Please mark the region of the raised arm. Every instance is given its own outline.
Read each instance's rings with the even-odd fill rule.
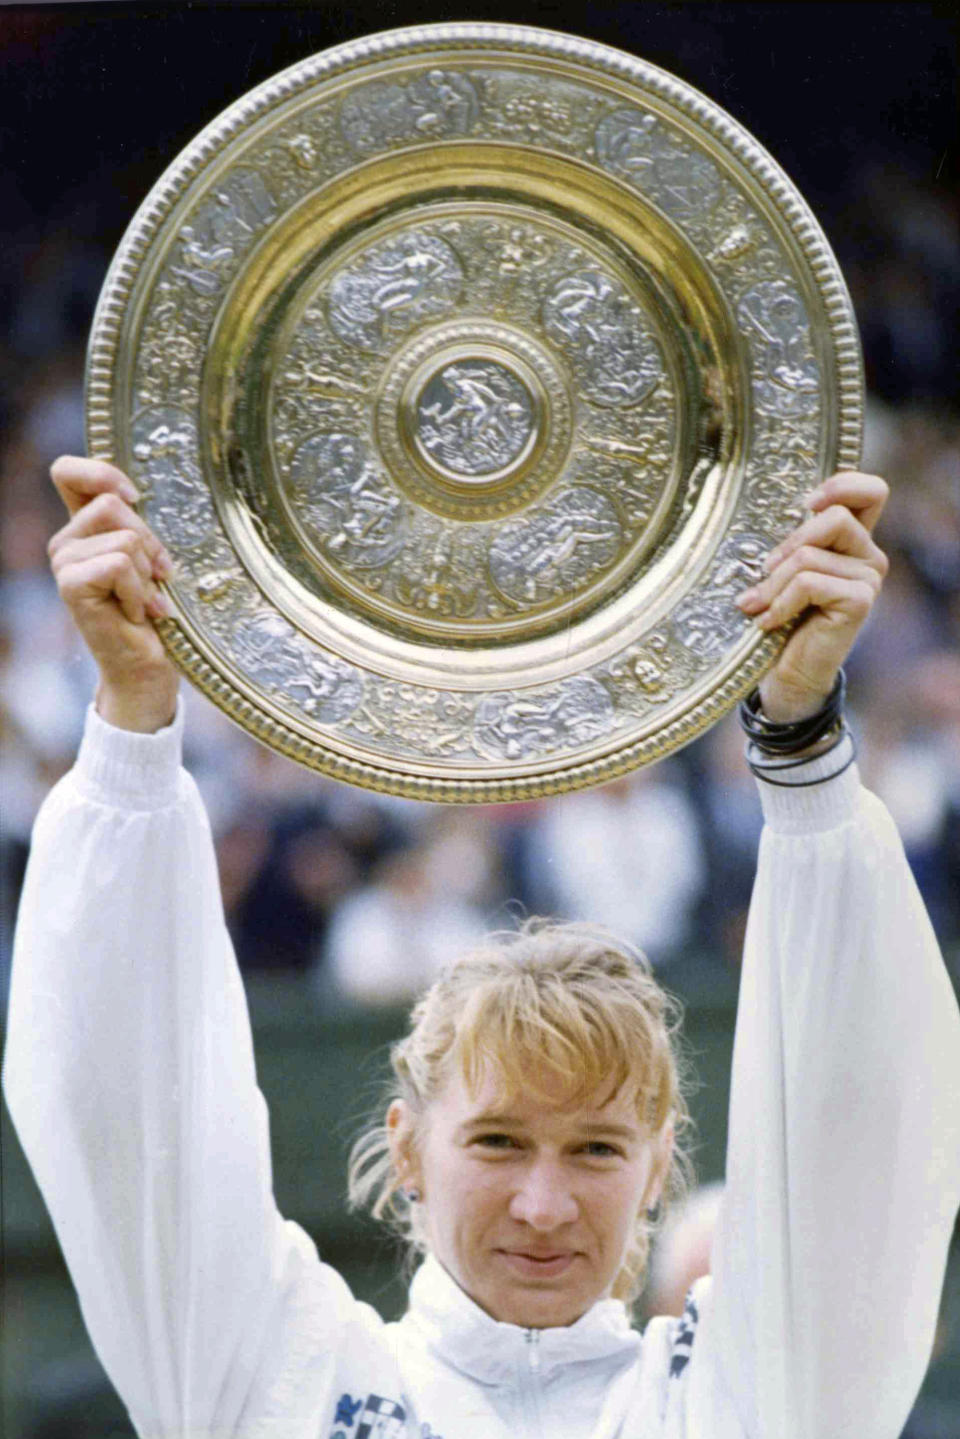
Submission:
[[[691,1396],[695,1408],[710,1403],[730,1418],[718,1431],[757,1439],[897,1439],[929,1361],[949,1242],[960,1197],[960,1015],[932,930],[893,824],[880,802],[861,788],[848,738],[829,753],[759,780],[766,821],[747,935],[735,1042],[726,1192],[713,1261],[714,1279]],[[761,694],[772,719],[799,720],[819,705],[878,588],[865,570],[882,571],[870,533],[886,491],[872,477],[838,475],[826,484],[817,513],[786,546],[787,555],[744,607],[778,622],[806,614]]]
[[[126,478],[110,467],[68,460],[54,471],[72,518],[50,546],[60,588],[101,668],[98,712],[91,710],[77,764],[48,797],[37,822],[16,935],[4,1084],[11,1114],[53,1220],[94,1345],[141,1435],[154,1439],[223,1439],[236,1434],[314,1436],[324,1388],[317,1358],[351,1304],[345,1284],[320,1266],[308,1237],[280,1217],[273,1202],[266,1107],[257,1087],[244,992],[224,922],[209,827],[194,784],[179,763],[181,718],[176,712],[176,678],[150,622],[161,611],[155,583],[165,574],[160,547],[125,499]]]

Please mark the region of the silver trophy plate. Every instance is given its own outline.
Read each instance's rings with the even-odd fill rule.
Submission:
[[[88,450],[125,468],[142,492],[141,512],[175,557],[171,619],[159,627],[170,653],[192,681],[250,733],[297,761],[341,779],[411,797],[476,802],[545,795],[606,780],[675,750],[721,717],[776,659],[783,637],[761,635],[733,602],[760,575],[762,557],[804,518],[803,495],[828,472],[858,463],[864,389],[853,311],[836,262],[802,198],[765,151],[722,110],[680,80],[634,57],[573,37],[513,25],[441,24],[376,35],[308,58],[237,101],[179,155],[135,216],[104,284],[91,338],[87,380]]]

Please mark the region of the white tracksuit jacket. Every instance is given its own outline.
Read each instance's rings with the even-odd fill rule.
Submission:
[[[535,1332],[496,1322],[475,1306],[435,1260],[421,1266],[404,1320],[386,1325],[319,1259],[309,1237],[275,1210],[265,1104],[257,1088],[245,996],[222,915],[210,831],[193,782],[179,764],[181,719],[155,736],[115,731],[91,712],[77,764],[50,795],[37,822],[17,933],[4,1081],[9,1108],[55,1224],[93,1342],[143,1439],[680,1439],[897,1439],[929,1358],[951,1227],[960,1198],[960,1015],[937,946],[888,814],[860,785],[856,769],[793,791],[760,783],[767,820],[747,936],[735,1049],[726,1195],[710,1279],[698,1282],[683,1320],[653,1320],[641,1338],[618,1301],[601,1301],[571,1327]],[[807,779],[835,771],[837,752],[789,773]]]

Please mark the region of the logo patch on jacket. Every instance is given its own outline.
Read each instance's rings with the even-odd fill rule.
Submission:
[[[699,1316],[697,1307],[691,1292],[687,1297],[682,1317],[677,1323],[671,1355],[669,1374],[670,1378],[679,1377],[683,1372],[690,1359]]]
[[[344,1393],[338,1401],[330,1439],[402,1439],[407,1413],[399,1402],[371,1393],[364,1399],[355,1399],[348,1393]],[[359,1413],[359,1420],[357,1429],[351,1434]]]

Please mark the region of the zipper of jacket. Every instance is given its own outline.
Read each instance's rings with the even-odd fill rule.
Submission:
[[[529,1424],[529,1433],[532,1439],[539,1439],[543,1432],[539,1390],[540,1352],[540,1332],[535,1329],[524,1330],[526,1350],[526,1371],[524,1387],[525,1407]]]

